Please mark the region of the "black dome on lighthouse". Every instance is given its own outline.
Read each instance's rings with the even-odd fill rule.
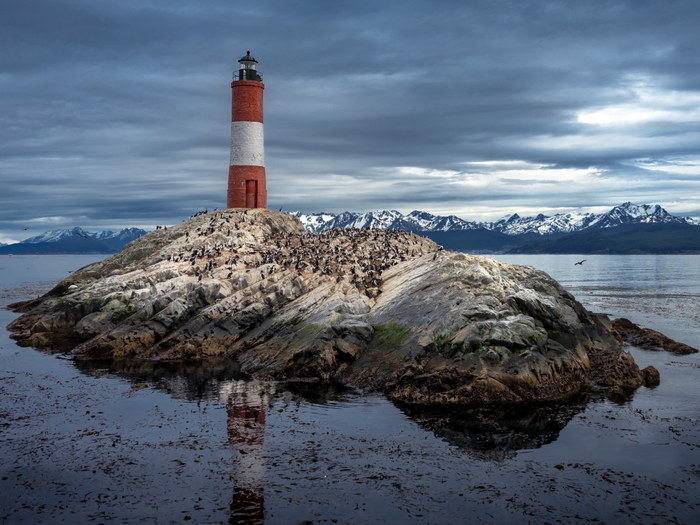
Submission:
[[[253,58],[250,54],[250,51],[247,51],[247,54],[243,57],[239,59],[239,62],[244,61],[253,62],[258,63],[258,61]]]

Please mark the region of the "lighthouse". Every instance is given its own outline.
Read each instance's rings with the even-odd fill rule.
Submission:
[[[261,75],[257,68],[258,62],[248,53],[238,61],[239,69],[231,84],[232,92],[232,109],[230,161],[227,197],[227,208],[267,208],[267,195],[264,162],[263,105],[263,94],[264,86]]]

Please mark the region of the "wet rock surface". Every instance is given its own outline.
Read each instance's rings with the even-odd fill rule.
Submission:
[[[677,355],[686,355],[694,353],[698,353],[698,350],[690,346],[672,339],[657,331],[647,328],[643,328],[636,324],[625,318],[618,318],[612,321],[612,327],[621,342],[625,344],[635,346],[649,350],[662,350]]]
[[[77,358],[139,358],[188,361],[221,356],[239,362],[242,371],[263,379],[337,381],[383,392],[405,403],[490,405],[557,398],[576,392],[592,384],[626,390],[640,386],[645,378],[630,355],[621,349],[604,317],[589,313],[550,276],[533,268],[502,263],[487,258],[444,251],[428,239],[398,231],[337,229],[318,234],[306,234],[298,220],[284,213],[263,210],[229,211],[199,216],[173,228],[152,232],[129,244],[121,253],[81,269],[40,299],[10,306],[25,313],[8,326],[19,345],[68,350]]]

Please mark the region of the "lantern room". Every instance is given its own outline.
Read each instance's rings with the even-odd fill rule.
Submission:
[[[238,76],[233,80],[249,80],[262,82],[262,76],[257,70],[257,66],[258,62],[250,55],[250,51],[247,51],[247,54],[238,60],[239,67]]]

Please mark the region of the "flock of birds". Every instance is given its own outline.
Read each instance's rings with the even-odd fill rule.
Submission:
[[[197,228],[186,229],[182,251],[168,255],[167,261],[188,263],[189,269],[185,271],[201,281],[205,278],[231,278],[238,272],[259,272],[262,281],[279,271],[293,271],[300,274],[317,274],[319,278],[329,277],[337,283],[346,282],[372,298],[381,294],[382,276],[387,269],[404,261],[443,249],[427,239],[408,232],[397,230],[333,228],[319,233],[289,233],[271,232],[254,214],[243,211],[225,212],[204,210],[191,215],[190,220],[207,214],[209,221],[201,221]],[[257,242],[250,243],[245,233],[251,233]],[[216,242],[206,243],[212,237],[217,238]],[[583,265],[585,258],[574,265]]]
[[[200,281],[204,278],[231,278],[237,272],[260,272],[261,279],[268,278],[278,271],[292,271],[302,274],[315,274],[319,277],[334,279],[335,283],[347,282],[372,298],[381,293],[382,275],[387,269],[399,263],[442,249],[428,240],[412,233],[395,230],[333,228],[320,233],[285,233],[270,230],[255,214],[249,214],[244,211],[226,212],[215,211],[195,229],[188,229],[185,233],[183,250],[166,256],[168,261],[189,263],[190,270]],[[256,242],[252,244],[246,234],[252,234]]]
[[[298,272],[309,272],[334,277],[337,284],[346,279],[361,292],[366,292],[373,288],[376,294],[381,293],[382,275],[385,270],[401,262],[424,255],[426,248],[417,236],[411,233],[373,229],[356,229],[335,228],[319,233],[308,233],[292,235],[272,235],[261,252],[263,263],[278,264],[286,268],[293,268]]]

